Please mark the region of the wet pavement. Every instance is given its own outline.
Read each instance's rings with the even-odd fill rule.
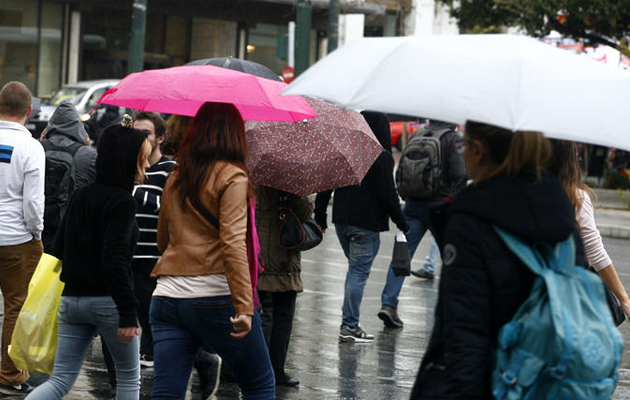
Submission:
[[[405,324],[403,329],[386,329],[376,315],[380,307],[380,297],[392,251],[394,231],[381,233],[381,247],[367,284],[361,309],[361,323],[364,329],[375,336],[374,342],[369,344],[350,344],[338,342],[344,281],[347,265],[332,225],[324,237],[323,243],[315,249],[303,253],[303,278],[306,290],[298,296],[296,315],[286,368],[288,373],[301,381],[298,388],[278,388],[277,399],[342,399],[346,400],[359,399],[408,399],[433,323],[433,312],[437,296],[438,280],[428,281],[412,277],[407,278],[400,297],[399,313]],[[100,349],[100,345],[95,338],[78,380],[70,394],[65,398],[71,400],[108,398],[109,384]],[[630,289],[630,247],[626,239],[605,238],[605,245],[615,263],[624,285]],[[626,349],[615,400],[630,399],[630,349]],[[239,399],[238,389],[234,383],[222,383],[216,399]],[[141,399],[149,399],[152,381],[152,369],[142,369]],[[412,263],[412,269],[420,268],[429,247],[428,234],[422,242]],[[195,399],[197,379],[194,372],[186,399]],[[630,326],[627,322],[620,326],[626,343],[630,343]],[[34,381],[41,381],[43,377],[33,377]]]

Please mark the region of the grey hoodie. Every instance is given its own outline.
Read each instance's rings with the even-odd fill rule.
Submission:
[[[56,108],[48,123],[45,133],[44,138],[50,140],[54,145],[63,149],[68,148],[75,142],[85,145],[78,149],[74,156],[75,172],[75,190],[95,180],[96,174],[96,169],[95,165],[97,152],[91,147],[87,143],[88,135],[76,109],[72,103],[68,101],[63,101]]]

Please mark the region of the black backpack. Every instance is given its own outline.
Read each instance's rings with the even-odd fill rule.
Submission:
[[[83,145],[76,142],[66,147],[60,147],[53,144],[50,140],[46,139],[41,142],[44,148],[46,157],[45,188],[44,230],[42,235],[42,239],[45,252],[51,254],[56,233],[59,227],[67,206],[69,200],[75,188],[75,174],[74,155]]]
[[[398,167],[395,174],[395,179],[398,192],[402,199],[413,198],[423,198],[428,199],[438,194],[440,189],[442,178],[442,167],[440,138],[446,133],[453,130],[449,128],[436,130],[421,128],[413,134],[403,151],[401,155]]]

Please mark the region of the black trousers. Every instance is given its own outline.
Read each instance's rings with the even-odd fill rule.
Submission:
[[[262,321],[262,327],[269,351],[271,362],[277,379],[285,375],[285,362],[291,335],[296,302],[297,292],[293,291],[283,292],[275,292],[259,291],[260,305],[260,314]]]
[[[134,291],[138,304],[137,310],[139,323],[142,330],[140,344],[140,354],[153,356],[153,339],[149,322],[149,314],[153,291],[155,290],[157,281],[149,276],[158,259],[134,259],[132,263],[132,267],[134,278]]]

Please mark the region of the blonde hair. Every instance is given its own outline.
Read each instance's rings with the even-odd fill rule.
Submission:
[[[144,182],[146,178],[146,173],[145,168],[148,158],[152,151],[151,145],[146,138],[142,143],[138,153],[136,168],[136,172],[134,178],[135,184],[140,184]]]
[[[531,131],[519,131],[513,132],[509,130],[491,125],[475,122],[467,121],[465,133],[472,139],[480,141],[483,145],[489,160],[489,167],[479,180],[478,178],[476,183],[496,176],[515,177],[523,173],[533,173],[540,179],[540,174],[551,154],[551,145],[541,132]]]

